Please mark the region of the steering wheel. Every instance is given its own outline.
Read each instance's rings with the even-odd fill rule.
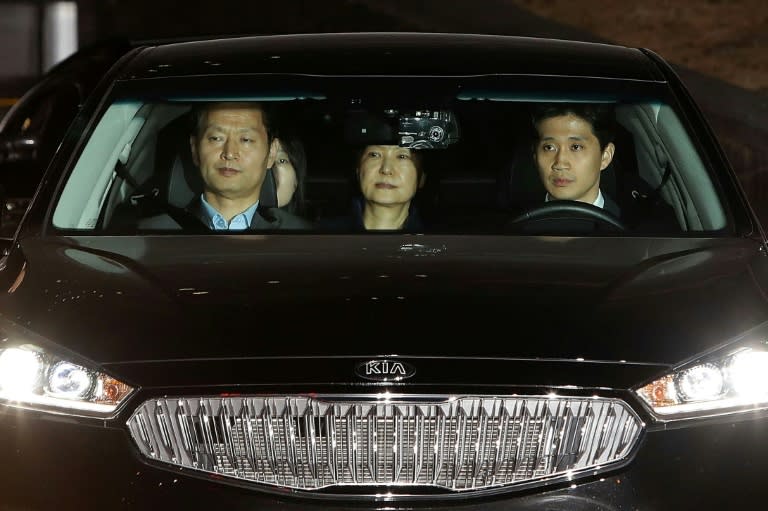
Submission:
[[[621,220],[602,208],[584,202],[568,200],[552,200],[525,212],[512,220],[508,227],[525,231],[548,232],[571,232],[585,233],[606,230],[610,232],[623,232],[628,229]]]

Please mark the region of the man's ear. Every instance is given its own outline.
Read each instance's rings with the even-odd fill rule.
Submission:
[[[608,143],[602,152],[601,162],[600,169],[601,171],[608,167],[612,160],[615,152],[615,147],[613,143]]]
[[[538,165],[538,141],[539,143],[538,137],[531,145],[530,147],[531,155],[535,164]]]
[[[267,168],[272,168],[276,160],[276,156],[278,152],[278,145],[279,143],[277,138],[273,138],[272,142],[271,142],[268,154]]]
[[[190,148],[192,160],[195,166],[199,167],[200,165],[199,159],[197,151],[197,140],[194,135],[190,135],[190,139],[189,140],[190,144]]]
[[[426,179],[426,173],[422,171],[420,176],[417,188],[420,189],[425,185]]]

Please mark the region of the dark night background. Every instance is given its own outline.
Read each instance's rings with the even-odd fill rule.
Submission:
[[[653,49],[673,64],[701,106],[721,140],[754,206],[763,218],[768,219],[768,153],[763,142],[768,134],[768,39],[765,29],[768,24],[768,3],[763,0],[646,0],[641,3],[613,2],[601,0],[484,0],[447,2],[443,0],[280,0],[276,2],[221,0],[208,1],[118,0],[78,0],[78,38],[80,47],[115,35],[138,39],[171,38],[201,35],[315,32],[402,31],[469,32],[548,37],[609,42]],[[0,96],[21,93],[31,82],[32,77],[25,77],[0,91]]]

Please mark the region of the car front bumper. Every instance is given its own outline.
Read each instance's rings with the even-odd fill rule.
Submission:
[[[731,509],[740,501],[768,501],[768,486],[764,482],[764,475],[768,470],[768,421],[762,419],[731,421],[673,429],[657,429],[647,432],[632,462],[615,472],[545,487],[503,493],[479,498],[466,494],[445,499],[389,500],[385,497],[353,499],[308,498],[291,492],[267,492],[228,483],[181,470],[160,468],[143,460],[126,430],[109,426],[101,422],[87,424],[71,419],[6,408],[0,415],[0,511],[139,509],[309,510],[314,509],[425,509],[546,510]]]

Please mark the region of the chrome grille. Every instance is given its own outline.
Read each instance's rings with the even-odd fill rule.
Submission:
[[[332,486],[420,486],[462,491],[528,483],[543,478],[573,476],[581,472],[603,469],[627,458],[638,440],[644,426],[628,405],[617,399],[528,396],[493,397],[401,396],[354,396],[241,396],[151,399],[143,403],[128,420],[129,431],[143,455],[156,461],[257,483],[304,490],[316,490]]]

